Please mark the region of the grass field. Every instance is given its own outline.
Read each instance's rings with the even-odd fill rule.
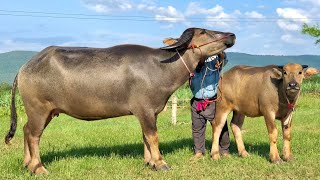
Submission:
[[[171,111],[162,112],[158,119],[158,127],[160,139],[160,149],[167,163],[171,166],[171,170],[167,172],[156,172],[143,165],[143,147],[141,129],[137,120],[134,116],[129,116],[93,122],[80,121],[65,115],[55,118],[44,132],[40,146],[41,150],[42,161],[50,172],[48,176],[34,177],[22,166],[23,156],[23,145],[22,126],[26,121],[26,117],[21,107],[19,111],[18,126],[16,135],[10,147],[3,143],[0,147],[0,179],[120,179],[240,179],[320,179],[320,117],[320,94],[304,94],[300,97],[298,110],[294,113],[292,136],[292,149],[296,159],[291,162],[286,162],[279,165],[271,164],[268,160],[269,147],[267,131],[263,118],[246,118],[244,126],[244,140],[247,150],[252,155],[248,158],[241,158],[237,156],[236,146],[232,134],[231,145],[232,158],[223,158],[218,161],[211,161],[209,154],[211,146],[211,129],[208,125],[206,138],[207,154],[205,158],[197,162],[190,162],[189,160],[193,154],[192,147],[190,110],[187,108],[179,109],[176,126],[171,125]],[[9,128],[9,116],[7,108],[0,107],[0,137],[4,138]],[[279,130],[278,147],[281,153],[282,145],[282,134]],[[281,126],[277,121],[278,130]]]

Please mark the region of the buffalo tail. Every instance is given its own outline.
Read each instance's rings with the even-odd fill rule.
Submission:
[[[15,78],[12,86],[11,95],[12,95],[11,100],[11,108],[10,106],[11,112],[11,124],[10,129],[8,133],[5,138],[5,143],[8,144],[9,144],[11,139],[13,138],[16,131],[17,123],[17,119],[16,106],[15,102],[16,90],[18,82],[18,73]]]

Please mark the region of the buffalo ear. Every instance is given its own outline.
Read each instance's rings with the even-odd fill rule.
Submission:
[[[165,38],[163,41],[163,42],[165,45],[169,45],[169,46],[178,42],[178,39],[172,38]]]
[[[271,77],[276,79],[280,79],[278,80],[282,79],[283,75],[282,77],[282,69],[277,68],[273,68],[272,71],[273,73]]]
[[[312,76],[316,75],[320,73],[320,70],[316,70],[318,69],[311,67],[305,70],[304,71],[304,77],[307,78],[308,78]]]
[[[176,43],[173,44],[168,46],[163,47],[159,48],[165,50],[170,50],[181,49],[186,48],[189,43],[192,39],[195,31],[194,28],[190,28],[186,30],[185,30]]]

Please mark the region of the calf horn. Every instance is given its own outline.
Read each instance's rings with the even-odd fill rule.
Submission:
[[[177,49],[181,49],[187,46],[183,46],[185,45],[189,42],[190,42],[194,34],[194,29],[192,28],[185,30],[181,36],[180,37],[178,41],[179,42],[177,42],[173,44],[168,46],[162,47],[159,49],[168,50]]]
[[[308,68],[308,65],[302,65],[302,67],[303,69]]]

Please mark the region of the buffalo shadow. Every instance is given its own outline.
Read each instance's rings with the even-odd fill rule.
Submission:
[[[50,151],[42,155],[42,162],[46,164],[50,164],[54,161],[58,161],[62,159],[71,157],[73,158],[90,157],[102,157],[106,158],[112,155],[116,155],[122,157],[139,157],[143,158],[144,153],[143,142],[139,143],[135,143],[119,145],[111,146],[96,146],[76,147],[66,150],[59,151],[55,150],[56,151]],[[173,141],[160,143],[159,147],[161,154],[166,155],[182,149],[189,148],[192,152],[193,144],[193,140],[190,138],[185,138],[183,139],[175,140]],[[269,158],[269,144],[264,142],[259,144],[244,144],[249,154],[256,153],[261,156],[268,160]],[[230,151],[231,155],[236,156],[238,155],[236,144],[232,139],[230,145]],[[211,141],[206,140],[206,153],[209,153],[211,149]],[[190,158],[192,155],[190,153]]]

